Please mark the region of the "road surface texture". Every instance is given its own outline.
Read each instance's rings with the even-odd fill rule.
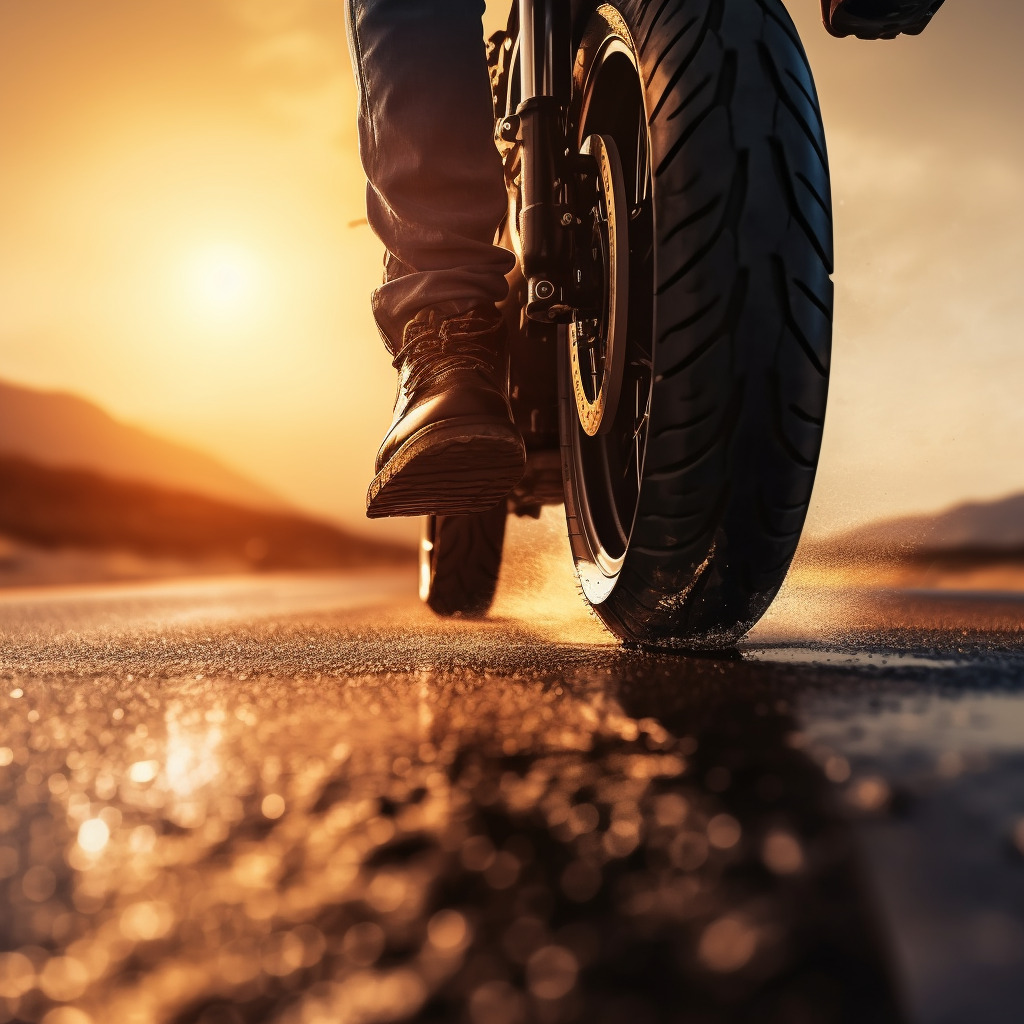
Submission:
[[[842,593],[792,586],[739,649],[705,658],[622,650],[606,637],[570,592],[521,575],[485,622],[441,622],[417,605],[411,575],[273,577],[7,592],[0,605],[0,1020],[72,1024],[363,1024],[401,1020],[473,1024],[652,1024],[894,1022],[999,1024],[1024,1019],[1024,602],[1012,595]]]

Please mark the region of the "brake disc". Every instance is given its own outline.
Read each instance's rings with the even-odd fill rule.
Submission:
[[[569,326],[570,365],[577,410],[582,429],[590,436],[609,432],[614,422],[622,386],[628,316],[629,261],[628,231],[629,209],[626,202],[622,168],[616,144],[610,136],[593,134],[584,141],[580,151],[593,157],[597,166],[597,198],[592,210],[594,255],[602,267],[603,285],[602,312],[596,322],[576,320]]]

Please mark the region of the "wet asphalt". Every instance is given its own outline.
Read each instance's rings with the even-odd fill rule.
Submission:
[[[790,585],[765,620],[736,650],[705,657],[622,650],[585,614],[571,588],[522,577],[483,622],[438,621],[417,604],[412,571],[378,576],[266,577],[7,592],[0,601],[0,1020],[68,1024],[334,1024],[416,1020],[473,1024],[803,1022],[1020,1022],[1024,1008],[1024,599],[1011,594],[856,593]]]

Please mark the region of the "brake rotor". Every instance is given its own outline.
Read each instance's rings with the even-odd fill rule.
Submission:
[[[629,209],[626,203],[622,168],[616,144],[611,136],[594,134],[584,141],[580,151],[594,158],[597,168],[597,200],[592,208],[594,256],[601,263],[603,298],[601,316],[596,320],[574,320],[568,330],[572,381],[580,424],[588,436],[608,433],[614,423],[623,381],[628,313],[629,259],[628,232]]]

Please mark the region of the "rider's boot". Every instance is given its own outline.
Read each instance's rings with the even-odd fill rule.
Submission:
[[[375,475],[367,494],[367,517],[374,518],[399,515],[456,514],[488,511],[507,496],[525,472],[525,447],[513,422],[508,397],[508,347],[506,326],[493,305],[446,317],[433,308],[420,314],[407,325],[394,364],[399,373],[393,422],[377,454]]]
[[[916,35],[922,33],[944,0],[821,0],[823,20],[828,31],[834,36],[843,37],[852,35],[862,39],[891,39],[901,34]]]

